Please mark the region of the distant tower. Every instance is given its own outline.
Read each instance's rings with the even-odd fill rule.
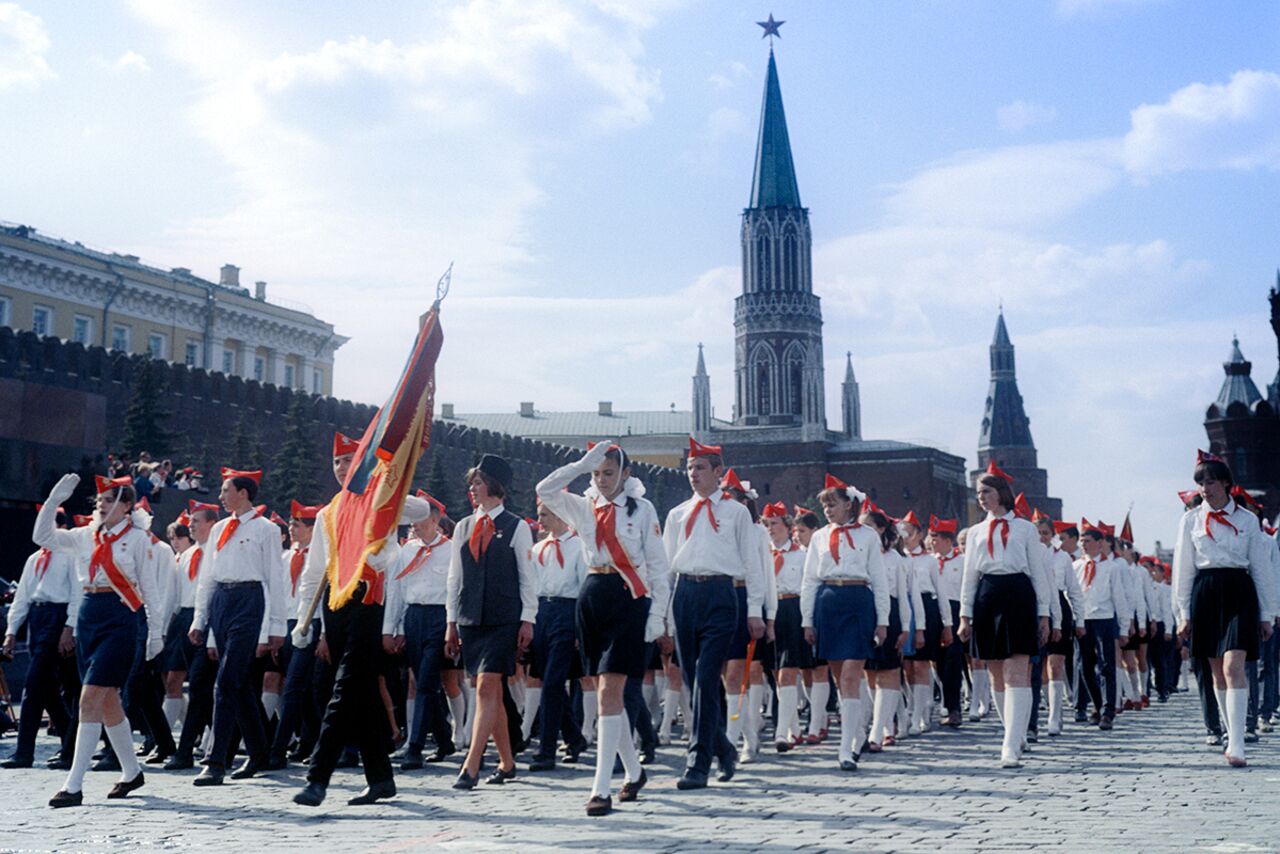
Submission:
[[[1251,364],[1243,355],[1237,339],[1233,338],[1231,354],[1223,365],[1225,376],[1216,400],[1209,406],[1206,414],[1205,427],[1210,443],[1210,450],[1225,459],[1231,468],[1234,480],[1249,490],[1271,493],[1275,491],[1280,473],[1280,423],[1271,405],[1264,399],[1251,377]]]
[[[811,236],[807,210],[801,205],[774,56],[770,49],[750,201],[744,212],[741,227],[743,294],[735,299],[735,422],[740,425],[796,425],[824,431],[826,422],[823,372],[820,299],[812,293]]]
[[[861,425],[859,387],[854,374],[850,351],[847,355],[846,373],[842,387],[842,409],[843,431],[845,437],[853,439],[861,439]]]
[[[1276,286],[1272,288],[1269,294],[1271,324],[1273,331],[1277,338],[1278,349],[1280,346],[1280,269],[1277,269]],[[1280,413],[1280,371],[1279,369],[1275,379],[1268,387],[1268,399],[1274,412]]]
[[[1048,497],[1047,473],[1037,465],[1037,453],[1031,434],[1021,395],[1017,387],[1015,367],[1015,352],[1001,310],[989,352],[991,376],[978,448],[978,470],[972,474],[975,479],[993,458],[999,467],[1014,478],[1014,492],[1024,492],[1030,505],[1056,518],[1061,519],[1061,500]]]
[[[709,377],[706,370],[703,354],[703,345],[699,342],[696,368],[692,386],[693,431],[700,437],[705,435],[711,429],[711,408],[710,385]]]

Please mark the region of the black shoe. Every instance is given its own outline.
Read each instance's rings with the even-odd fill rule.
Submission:
[[[425,762],[432,763],[437,763],[443,761],[457,752],[456,747],[451,744],[444,746],[438,746],[435,752],[430,756],[425,758]]]
[[[619,798],[619,802],[631,802],[636,800],[639,792],[647,784],[647,775],[643,768],[641,774],[638,780],[634,782],[625,782],[620,791]]]
[[[593,795],[588,802],[586,806],[586,815],[595,817],[606,815],[610,813],[612,809],[612,802],[611,797],[601,797]]]
[[[858,768],[857,762],[853,760],[840,760],[840,770],[847,772],[856,772]]]
[[[106,797],[109,799],[121,799],[126,797],[130,792],[140,788],[145,784],[145,780],[144,773],[140,770],[133,780],[125,782],[117,782],[108,793]]]
[[[71,766],[71,758],[66,756],[61,750],[50,757],[46,762],[46,767],[51,770],[70,770]]]
[[[271,754],[263,765],[261,770],[272,771],[287,770],[289,762],[283,754]]]
[[[266,761],[251,757],[246,759],[240,767],[230,774],[231,779],[239,780],[252,778],[261,771],[265,770]]]
[[[224,780],[224,771],[221,767],[209,765],[204,767],[198,776],[193,781],[193,785],[198,786],[218,786],[223,784]]]
[[[1259,741],[1259,737],[1256,731],[1247,730],[1243,739],[1245,743],[1255,743]]]
[[[467,773],[465,769],[460,772],[458,777],[452,786],[453,789],[460,790],[467,790],[474,789],[478,783],[478,778]]]
[[[1100,713],[1095,711],[1089,717],[1089,724],[1095,726],[1099,725],[1102,719]]]
[[[1105,731],[1109,731],[1113,729],[1113,719],[1109,716],[1102,716],[1098,724],[1099,729]]]
[[[424,760],[420,751],[414,751],[406,754],[402,759],[400,765],[401,770],[407,771],[420,769],[424,767]]]
[[[642,765],[648,765],[654,763],[656,760],[656,749],[651,746],[642,751],[640,761]]]
[[[681,790],[692,790],[706,788],[708,781],[707,774],[693,769],[686,769],[684,775],[677,780],[677,788]]]
[[[567,764],[573,764],[578,762],[581,754],[587,750],[588,746],[585,740],[575,744],[567,746],[565,750],[565,755],[562,761]]]
[[[554,756],[535,756],[529,764],[528,771],[533,772],[550,771],[556,769],[556,760]]]
[[[1026,738],[1027,742],[1034,744],[1034,743],[1038,743],[1038,732],[1030,729],[1027,733]]]
[[[348,800],[348,805],[365,805],[372,804],[379,800],[393,798],[397,792],[393,779],[369,785],[358,795]]]
[[[194,762],[192,756],[176,753],[163,765],[163,770],[187,770],[194,767]]]
[[[288,754],[288,760],[293,763],[306,764],[309,755],[300,749],[296,749]]]
[[[92,764],[91,770],[95,772],[106,771],[118,771],[122,770],[118,760],[114,754],[107,754]]]
[[[143,744],[136,750],[135,755],[138,757],[145,757],[152,753],[156,746],[155,741],[149,737],[143,740]]]
[[[326,794],[326,787],[318,783],[310,782],[303,790],[294,795],[293,799],[294,803],[305,806],[317,807],[324,801]]]
[[[157,752],[156,753],[148,757],[144,760],[144,764],[151,765],[158,765],[162,766],[175,754],[171,753]]]
[[[27,757],[12,756],[0,762],[0,768],[9,769],[18,769],[31,768],[33,765],[33,758]]]
[[[349,769],[358,768],[360,764],[358,754],[353,751],[344,751],[335,766],[338,769]]]
[[[736,772],[737,757],[729,753],[719,758],[719,766],[720,770],[716,780],[722,783],[726,783],[732,780]]]
[[[510,780],[514,780],[518,774],[515,765],[510,770],[504,771],[499,767],[486,781],[486,785],[501,785]]]
[[[53,808],[59,808],[77,806],[81,806],[83,802],[83,793],[79,792],[71,793],[60,790],[49,800],[49,806]]]
[[[1086,712],[1082,710],[1078,710],[1075,714],[1075,723],[1085,723],[1089,721],[1089,716]]]

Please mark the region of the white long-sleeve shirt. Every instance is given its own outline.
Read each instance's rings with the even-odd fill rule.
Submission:
[[[621,492],[610,501],[591,488],[586,495],[575,495],[565,490],[578,477],[589,472],[588,463],[580,459],[550,472],[536,487],[536,493],[543,504],[578,534],[587,567],[616,567],[616,562],[603,543],[597,544],[597,509],[613,504],[615,533],[628,559],[639,575],[651,599],[647,636],[658,637],[665,633],[670,600],[671,578],[670,558],[661,533],[656,509],[642,494],[643,488],[635,478],[628,481]],[[634,505],[634,512],[627,513],[628,491]]]
[[[776,617],[778,598],[777,581],[772,569],[772,560],[770,539],[767,530],[760,524],[753,526],[758,546],[756,552],[759,563],[758,572],[765,582],[763,607],[765,620],[773,621]]]
[[[959,602],[962,594],[964,561],[963,554],[958,548],[954,548],[948,555],[939,557],[935,555],[937,576],[937,586],[941,600],[948,602],[952,601]],[[940,603],[940,608],[945,611],[950,609]]]
[[[1271,620],[1280,615],[1270,546],[1256,516],[1238,505],[1232,498],[1222,509],[1224,522],[1214,518],[1206,530],[1206,521],[1213,512],[1207,503],[1188,511],[1181,520],[1172,563],[1172,580],[1175,593],[1175,613],[1180,622],[1189,619],[1195,575],[1199,570],[1213,568],[1246,568],[1254,583],[1259,603],[1261,620]]]
[[[1055,583],[1053,564],[1053,548],[1042,543],[1043,555],[1042,566],[1046,584],[1049,591],[1050,619],[1050,627],[1061,626],[1063,618],[1063,613],[1057,587]]]
[[[1073,616],[1073,620],[1082,625],[1085,608],[1083,595],[1080,584],[1075,572],[1071,555],[1061,549],[1053,548],[1050,558],[1055,590],[1065,593]],[[1065,630],[1065,614],[1062,614],[1063,620],[1058,623],[1059,628]]]
[[[1122,557],[1112,557],[1120,567],[1126,588],[1126,592],[1130,607],[1132,611],[1130,618],[1135,620],[1138,627],[1144,631],[1149,619],[1149,614],[1143,587],[1143,582],[1146,572],[1137,563],[1130,563]]]
[[[1002,527],[998,524],[994,530],[995,536],[988,551],[990,524],[994,518],[989,513],[987,518],[970,528],[967,535],[961,595],[961,617],[972,617],[975,597],[980,579],[984,575],[1026,574],[1032,582],[1037,602],[1037,616],[1051,617],[1049,578],[1046,568],[1046,553],[1035,525],[1010,512],[999,518],[1008,523],[1009,535],[1006,544],[1002,535]]]
[[[150,553],[154,564],[153,568],[162,597],[160,608],[167,623],[177,611],[179,594],[177,576],[177,557],[169,544],[152,536]]]
[[[280,564],[280,532],[276,525],[258,516],[256,510],[252,509],[242,514],[222,519],[213,526],[205,548],[198,580],[192,628],[203,632],[208,626],[209,608],[214,590],[221,583],[259,582],[263,589],[265,607],[258,642],[267,643],[270,637],[283,637],[287,631],[286,596]],[[239,524],[220,550],[218,544],[223,532],[234,519],[239,519]]]
[[[1130,617],[1123,616],[1131,612],[1126,586],[1121,575],[1122,570],[1114,560],[1099,557],[1095,560],[1085,556],[1074,562],[1073,569],[1082,591],[1083,608],[1078,619],[1086,620],[1118,619],[1121,623],[1120,628],[1121,634],[1127,634]],[[1094,577],[1087,585],[1086,571],[1090,562],[1094,562]]]
[[[759,540],[755,535],[750,514],[746,507],[716,491],[707,500],[695,495],[671,510],[667,516],[663,539],[672,573],[696,576],[723,575],[744,581],[746,586],[748,616],[761,614],[767,592],[767,580],[761,573],[763,563],[759,558]],[[694,521],[690,532],[686,534],[686,524],[692,514]],[[708,509],[716,522],[713,527]]]
[[[588,567],[582,538],[570,528],[558,537],[549,536],[534,545],[531,556],[537,577],[537,593],[539,597],[564,598],[577,598],[587,574]]]
[[[204,568],[204,550],[206,546],[197,543],[185,550],[178,556],[175,571],[177,594],[177,608],[194,608],[199,574]],[[197,576],[195,580],[190,577],[190,570],[192,562],[196,559],[197,553],[200,557],[200,562],[197,566]]]
[[[913,612],[919,615],[918,628],[924,630],[924,616],[922,599],[918,591],[914,589],[911,580],[912,571],[909,560],[897,550],[891,549],[883,553],[887,572],[890,577],[891,596],[897,599],[901,631],[910,631],[910,620]]]
[[[536,621],[538,603],[536,574],[531,561],[532,533],[527,523],[521,518],[517,523],[511,542],[505,546],[514,550],[517,567],[519,590],[522,610],[521,621],[532,623]],[[462,519],[456,527],[451,544],[451,557],[447,580],[447,621],[457,622],[463,574],[462,549],[467,548],[471,533],[480,515],[486,512],[478,509],[473,514]],[[500,504],[487,511],[487,515],[495,519],[504,512],[504,505]],[[503,548],[503,543],[495,537],[488,548]]]
[[[67,617],[65,625],[74,631],[76,618],[83,591],[78,579],[73,555],[65,551],[55,551],[42,548],[28,557],[8,612],[6,634],[17,635],[25,622],[32,603],[67,604]],[[36,569],[44,563],[43,573]]]
[[[450,539],[438,532],[429,544],[412,537],[401,548],[398,560],[389,572],[386,585],[386,600],[384,612],[383,635],[404,635],[404,619],[409,605],[445,605],[447,601],[447,583],[451,552]]]
[[[327,515],[335,504],[333,499],[318,513],[306,559],[294,598],[297,604],[297,611],[290,616],[300,622],[308,617],[307,612],[318,588],[325,583],[329,553],[327,541]],[[387,538],[380,550],[366,558],[366,565],[377,571],[386,573],[399,558],[400,550],[394,536]],[[310,620],[320,619],[323,627],[323,608],[317,607]]]
[[[150,556],[151,544],[149,535],[132,524],[127,517],[103,533],[112,536],[124,532],[111,547],[113,560],[122,575],[137,591],[144,605],[149,603],[154,606],[146,609],[149,639],[164,638],[169,615],[162,613],[164,598],[154,571],[154,562]],[[94,535],[96,524],[70,530],[61,530],[56,527],[57,501],[45,504],[37,515],[32,537],[36,544],[71,558],[75,566],[77,582],[81,588],[90,585],[90,560],[95,546]],[[92,581],[93,586],[108,586],[108,581],[103,571],[98,571]]]
[[[953,628],[951,610],[945,596],[941,594],[941,575],[939,571],[939,561],[936,555],[921,549],[907,556],[911,570],[912,586],[921,598],[922,604],[924,595],[933,596],[938,602],[942,627]],[[918,628],[924,628],[924,618],[917,618]]]
[[[837,526],[829,524],[813,534],[806,556],[801,596],[802,627],[808,628],[814,627],[814,614],[817,592],[823,582],[844,579],[861,579],[869,582],[875,603],[877,626],[888,626],[891,592],[890,579],[882,551],[880,536],[867,526],[845,527],[839,539],[838,560],[832,556],[830,548],[831,536]]]
[[[775,574],[775,586],[779,595],[800,595],[803,579],[805,552],[801,547],[789,540],[779,548],[771,543],[768,569]],[[781,567],[775,570],[774,568],[779,557],[783,560]]]

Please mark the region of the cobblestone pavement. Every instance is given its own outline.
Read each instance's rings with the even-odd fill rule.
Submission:
[[[1239,852],[1280,850],[1280,733],[1250,747],[1248,769],[1229,769],[1218,752],[1204,746],[1195,695],[1182,693],[1164,705],[1122,715],[1111,733],[1072,723],[1060,738],[1041,738],[1020,771],[996,768],[1000,736],[995,719],[905,740],[879,756],[867,756],[853,776],[836,771],[833,742],[780,755],[771,752],[741,769],[735,781],[690,794],[673,788],[684,754],[675,746],[662,748],[639,803],[618,805],[609,817],[589,819],[582,812],[591,782],[591,761],[546,774],[525,774],[502,787],[482,785],[470,793],[450,790],[456,765],[399,775],[397,799],[371,807],[348,807],[344,801],[364,785],[358,772],[338,771],[323,807],[308,810],[289,801],[303,780],[300,768],[211,790],[192,787],[193,772],[148,771],[147,786],[123,802],[103,799],[116,774],[90,773],[85,785],[86,807],[55,811],[45,806],[64,774],[38,768],[0,772],[0,851],[102,851],[128,848],[241,851],[250,849],[332,851],[490,850],[518,845],[523,853],[558,850],[665,851],[983,851],[1002,850]],[[52,739],[42,738],[40,761],[53,749]]]

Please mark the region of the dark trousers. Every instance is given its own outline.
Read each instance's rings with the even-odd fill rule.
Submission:
[[[251,583],[219,584],[211,597],[209,629],[213,632],[219,656],[214,688],[212,749],[206,760],[207,765],[223,768],[232,758],[233,735],[237,724],[243,739],[247,755],[252,759],[264,760],[268,752],[263,714],[252,676],[265,608],[264,592],[261,583]]]
[[[1280,707],[1280,633],[1273,632],[1272,636],[1261,645],[1260,653],[1262,686],[1261,691],[1262,700],[1259,710],[1259,717],[1271,718]]]
[[[657,739],[648,705],[644,699],[643,693],[644,677],[629,677],[624,685],[624,709],[628,717],[630,728],[640,736],[640,748],[642,752],[657,749]],[[648,655],[648,644],[646,644],[646,659]]]
[[[58,651],[58,644],[66,624],[67,604],[32,602],[26,623],[30,661],[23,693],[14,757],[26,760],[33,758],[35,743],[42,717],[42,712],[46,710],[62,738],[64,752],[69,748],[68,736],[74,731],[73,709],[68,707],[58,688],[62,657]]]
[[[1247,707],[1246,732],[1255,732],[1260,702],[1260,686],[1258,662],[1254,661],[1245,663],[1245,669],[1249,693]]]
[[[382,655],[381,636],[384,608],[381,604],[363,605],[364,583],[356,588],[353,599],[336,611],[331,610],[326,600],[324,611],[325,633],[331,659],[335,667],[332,694],[324,713],[317,744],[307,776],[309,782],[327,786],[344,748],[353,744],[360,753],[367,782],[371,785],[391,780],[393,775],[388,753],[389,727],[379,688],[379,664]]]
[[[1077,692],[1077,710],[1086,711],[1090,699],[1101,716],[1109,717],[1114,714],[1116,695],[1116,673],[1115,642],[1118,631],[1114,618],[1085,620],[1085,634],[1079,643],[1081,658],[1081,679],[1086,690]]]
[[[441,678],[441,665],[444,655],[444,640],[447,623],[444,605],[410,604],[406,611],[404,621],[406,642],[405,655],[414,675],[416,686],[416,696],[414,720],[407,723],[409,733],[408,748],[411,753],[420,753],[426,742],[426,733],[430,731],[438,748],[449,750],[453,748],[452,733],[446,717],[446,708]],[[542,622],[542,614],[540,610],[538,623]]]
[[[1167,697],[1169,690],[1168,677],[1169,673],[1167,661],[1172,649],[1172,645],[1169,639],[1159,637],[1164,630],[1164,623],[1157,623],[1156,632],[1147,645],[1148,669],[1156,694],[1160,697]],[[1144,685],[1143,691],[1147,690]]]
[[[542,667],[542,691],[539,709],[539,758],[550,758],[554,756],[558,742],[558,733],[565,733],[567,745],[576,745],[582,740],[580,732],[575,737],[572,732],[571,715],[567,716],[569,697],[567,687],[573,656],[579,655],[576,645],[575,600],[558,598],[542,597],[539,603],[538,618],[534,628],[533,653]]]
[[[965,657],[965,644],[952,635],[953,639],[951,644],[943,648],[941,658],[941,677],[943,692],[943,703],[949,714],[957,714],[961,712],[961,692],[966,664]],[[960,604],[957,600],[949,600],[952,616],[953,625],[958,627]]]
[[[205,646],[197,647],[188,672],[188,704],[178,744],[178,756],[190,757],[212,719],[214,685],[218,671],[218,663],[209,658]]]
[[[281,652],[281,664],[285,672],[277,725],[271,748],[272,756],[284,757],[295,734],[299,735],[300,746],[313,745],[319,729],[320,710],[315,691],[315,655],[320,633],[320,621],[316,618],[312,623],[310,642],[306,647],[293,647],[291,637],[287,638]],[[289,620],[290,636],[297,620]]]
[[[1193,672],[1197,680],[1204,722],[1207,732],[1219,735],[1224,735],[1224,728],[1213,687],[1213,681],[1212,670],[1207,659],[1199,658],[1192,658]]]
[[[138,629],[134,660],[122,699],[127,715],[134,726],[154,740],[158,752],[163,755],[170,755],[176,750],[168,721],[163,712],[162,699],[164,695],[163,682],[157,666],[161,659],[147,661],[145,657],[149,630],[145,606],[137,611]]]
[[[1043,664],[1046,660],[1045,648],[1041,645],[1038,655],[1030,658],[1030,680],[1033,697],[1027,728],[1029,733],[1038,733],[1038,722],[1043,680]]]
[[[677,579],[673,602],[673,614],[676,624],[676,643],[684,681],[691,698],[693,721],[693,732],[686,762],[687,769],[708,775],[712,757],[734,757],[735,749],[725,734],[725,721],[721,711],[721,672],[737,628],[738,602],[730,577],[723,576],[704,581],[683,577]]]

